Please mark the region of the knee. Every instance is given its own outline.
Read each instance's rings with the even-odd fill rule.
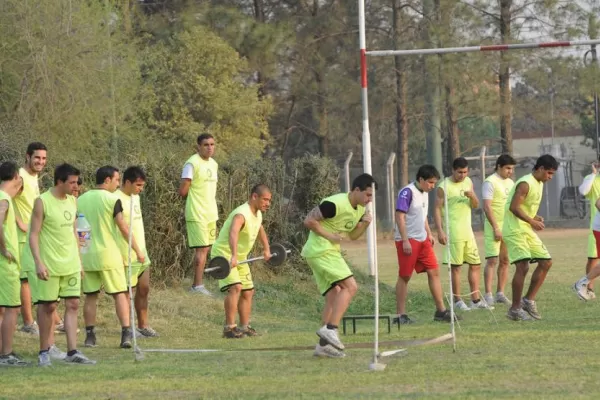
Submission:
[[[474,272],[479,272],[481,268],[481,265],[479,264],[475,265],[469,265],[469,270],[473,271]]]
[[[236,284],[231,286],[227,289],[227,296],[239,296],[242,292],[242,285],[240,284]]]
[[[494,268],[497,266],[498,262],[498,258],[495,257],[487,259],[486,264],[486,268]],[[501,261],[500,265],[502,263]]]
[[[68,299],[65,303],[65,305],[66,311],[77,312],[79,308],[79,303],[80,303],[79,299]]]
[[[357,293],[358,289],[358,285],[356,281],[353,279],[349,282],[348,283],[348,287],[347,287],[352,296],[353,296]]]
[[[148,297],[149,292],[149,288],[147,285],[143,284],[138,284],[138,286],[136,288],[136,297],[138,296],[144,298]]]
[[[411,278],[411,276],[399,276],[398,281],[398,283],[402,283],[401,282],[407,285]]]
[[[429,279],[439,278],[439,268],[435,268],[433,269],[428,269],[427,271],[427,275]]]
[[[539,266],[543,269],[547,271],[552,267],[552,260],[543,260],[545,261],[540,261]]]
[[[43,308],[44,310],[47,314],[51,314],[55,312],[57,308],[58,303],[56,302],[52,302],[54,303],[50,303],[44,304]]]

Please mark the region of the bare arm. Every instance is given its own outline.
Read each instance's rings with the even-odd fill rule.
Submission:
[[[263,226],[261,225],[259,232],[259,239],[262,245],[265,258],[265,262],[266,260],[267,262],[270,257],[271,253],[270,252],[270,247],[267,235],[265,230]]]
[[[40,279],[47,280],[48,278],[48,274],[47,269],[41,260],[39,244],[39,236],[44,218],[43,204],[42,200],[39,198],[35,200],[31,220],[29,239],[29,243],[36,269],[36,273]]]
[[[365,214],[362,219],[358,223],[355,227],[348,235],[351,240],[356,240],[360,238],[366,230],[370,224],[371,220],[370,217],[366,216],[370,214]]]
[[[428,219],[425,219],[425,228],[428,238],[428,239],[433,241],[433,237],[429,224]]]
[[[408,236],[406,228],[406,214],[402,212],[396,210],[395,215],[395,220],[398,227],[399,232],[403,241],[404,241],[408,240]]]
[[[306,217],[304,221],[304,226],[316,234],[325,238],[331,241],[336,241],[340,240],[339,235],[334,236],[329,232],[324,229],[321,225],[320,221],[325,220],[322,214],[319,205],[310,211]]]
[[[123,218],[123,213],[119,212],[114,218],[116,224],[124,239],[129,243],[129,230],[130,228]],[[136,241],[134,236],[132,234],[132,248],[137,255],[138,261],[143,262],[144,255],[142,253]]]
[[[235,262],[232,262],[231,268],[237,266],[237,249],[239,234],[245,223],[245,217],[241,214],[236,214],[233,219],[230,226],[229,237],[229,244],[231,252],[232,258]],[[266,233],[265,236],[266,239]],[[262,242],[262,236],[261,239]]]
[[[529,185],[525,182],[521,182],[517,187],[511,200],[509,210],[518,218],[527,223],[531,224],[535,219],[528,217],[525,213],[521,208],[521,206],[528,194],[529,189]]]
[[[4,225],[10,204],[7,200],[2,200],[0,203],[0,251],[4,256],[8,252],[5,240]]]
[[[473,185],[471,185],[471,188],[469,192],[468,193],[468,197],[470,201],[470,205],[472,209],[475,209],[479,207],[479,200],[474,190]]]
[[[15,212],[15,217],[18,229],[21,231],[25,233],[27,232],[28,228],[27,224],[23,222],[21,218]]]
[[[181,179],[180,185],[178,190],[178,194],[182,197],[184,198],[187,197],[191,183],[191,179]]]
[[[492,207],[491,209],[492,201],[493,200],[484,199],[483,202],[483,208],[485,215],[493,229],[495,231],[499,229],[497,222],[494,217]]]
[[[434,213],[434,219],[436,227],[438,234],[443,233],[443,229],[441,212],[444,206],[444,192],[442,188],[437,188],[436,193],[436,199]]]

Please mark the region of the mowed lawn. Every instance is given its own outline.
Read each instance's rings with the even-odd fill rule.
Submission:
[[[186,293],[189,281],[176,288],[154,289],[151,301],[151,322],[162,337],[138,341],[141,348],[206,349],[228,350],[208,353],[146,353],[143,361],[135,363],[132,350],[118,350],[120,330],[109,298],[104,298],[100,305],[98,327],[99,348],[81,350],[99,363],[95,366],[65,366],[56,361],[53,368],[1,369],[0,398],[123,399],[318,398],[322,399],[373,398],[578,398],[597,398],[600,393],[598,374],[600,369],[599,320],[600,302],[579,302],[570,286],[581,276],[586,260],[587,231],[581,230],[551,230],[541,234],[556,262],[538,296],[538,306],[544,320],[535,322],[513,322],[506,319],[506,309],[502,306],[493,311],[475,311],[466,313],[457,334],[457,353],[449,344],[409,347],[406,357],[386,360],[387,368],[382,372],[368,372],[372,352],[368,349],[348,349],[345,359],[315,359],[310,351],[229,351],[284,346],[315,346],[321,301],[311,278],[285,268],[277,274],[258,266],[254,269],[257,287],[253,324],[263,336],[238,340],[220,339],[223,318],[221,298],[211,299]],[[431,321],[434,309],[427,288],[426,276],[414,276],[410,286],[409,313],[418,323],[389,333],[383,323],[380,340],[399,340],[437,337],[449,332],[449,325]],[[378,249],[381,280],[381,313],[388,314],[395,312],[393,288],[397,272],[395,248],[391,240],[380,240]],[[353,314],[373,313],[372,279],[357,273],[361,285],[359,295],[349,312]],[[364,240],[345,247],[348,258],[357,270],[366,271],[366,248]],[[14,350],[31,360],[36,359],[38,340],[17,333]],[[373,323],[361,321],[356,335],[341,336],[344,342],[373,342]],[[448,291],[448,270],[442,267],[444,290]],[[66,344],[61,334],[56,341],[62,349]],[[462,286],[467,290],[466,269]],[[216,289],[216,282],[209,281],[210,289]],[[435,245],[440,256],[443,247]],[[510,297],[510,281],[506,292]],[[83,328],[79,338],[83,342]]]

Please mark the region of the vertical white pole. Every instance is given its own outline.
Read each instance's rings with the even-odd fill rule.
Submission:
[[[350,187],[350,163],[353,156],[353,152],[350,151],[346,159],[344,164],[345,184],[345,190],[346,192],[350,192],[351,188]]]
[[[361,92],[362,114],[362,132],[363,154],[363,168],[365,173],[372,174],[371,153],[371,144],[368,117],[368,103],[367,80],[366,49],[365,18],[365,0],[358,0],[359,33],[360,55],[361,77]],[[369,269],[370,275],[374,275],[377,262],[376,259],[376,215],[373,206],[371,207],[373,219],[367,231],[367,245]],[[374,192],[373,194],[373,204],[376,200]]]
[[[386,167],[387,173],[386,202],[387,210],[389,221],[392,227],[394,226],[394,217],[395,213],[394,206],[394,165],[396,153],[392,152],[389,157],[387,161]]]
[[[452,273],[450,247],[450,241],[451,239],[449,227],[449,220],[447,188],[447,178],[444,178],[444,183],[443,187],[444,193],[444,209],[445,229],[446,233],[447,241],[445,248],[447,261],[448,259],[447,265],[449,273],[450,299],[449,303],[450,307],[451,317],[451,332],[453,343],[453,352],[457,351],[456,350],[455,321],[454,302],[452,280]]]

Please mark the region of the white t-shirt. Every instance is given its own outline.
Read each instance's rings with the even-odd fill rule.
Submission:
[[[185,164],[182,172],[181,179],[188,179],[192,180],[194,172],[194,169],[192,164],[188,163],[186,164]]]
[[[414,239],[419,241],[423,241],[427,239],[427,232],[425,228],[425,223],[427,219],[428,211],[428,204],[429,198],[428,193],[425,193],[418,189],[413,182],[400,190],[398,196],[395,210],[406,214],[406,230],[409,239]],[[395,226],[395,241],[403,240],[400,234],[397,224]]]
[[[493,200],[494,196],[494,188],[492,182],[488,181],[484,181],[482,185],[482,199],[485,200]],[[495,176],[498,173],[494,173]]]
[[[596,212],[595,216],[592,222],[592,230],[596,231],[600,231],[600,212]],[[595,203],[594,205],[590,205],[593,207],[595,207]]]

